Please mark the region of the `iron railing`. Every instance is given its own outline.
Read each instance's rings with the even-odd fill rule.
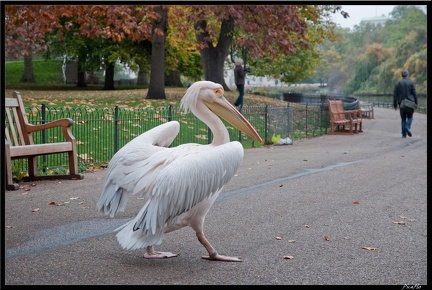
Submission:
[[[169,121],[176,120],[180,122],[180,132],[170,146],[176,146],[187,143],[209,144],[212,138],[211,132],[207,126],[190,113],[185,114],[177,107],[172,106],[152,108],[126,108],[114,107],[110,108],[70,107],[50,107],[43,104],[39,107],[30,107],[26,109],[29,122],[33,124],[40,124],[61,118],[70,118],[74,120],[74,125],[70,128],[77,141],[77,151],[80,168],[84,171],[88,166],[94,164],[98,165],[108,163],[114,154],[127,143],[139,135],[159,125]],[[269,144],[273,134],[280,135],[283,139],[288,136],[294,140],[319,136],[325,134],[329,131],[329,117],[328,110],[324,104],[296,104],[292,103],[285,106],[243,106],[242,113],[257,130],[265,142],[264,144]],[[67,170],[67,157],[66,153],[38,156],[38,165],[40,173],[55,174]],[[63,141],[60,129],[48,129],[33,135],[35,143],[51,143]],[[251,138],[242,134],[229,124],[224,122],[229,130],[231,140],[238,140],[246,148],[261,146]],[[12,160],[12,168],[15,175],[27,171],[27,165],[24,159]],[[375,103],[375,107],[393,108],[391,103]]]

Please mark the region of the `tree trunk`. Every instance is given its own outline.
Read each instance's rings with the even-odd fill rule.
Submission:
[[[23,75],[21,79],[21,82],[26,83],[26,82],[35,83],[36,81],[34,77],[33,69],[32,54],[29,55],[25,56],[24,57],[24,71]]]
[[[106,64],[105,73],[105,80],[103,90],[115,90],[114,83],[114,72],[115,64],[113,63],[108,63]]]
[[[168,28],[167,17],[167,9],[160,6],[154,11],[161,16],[159,19],[153,22],[152,33],[152,47],[151,62],[150,81],[148,93],[145,99],[166,99],[164,82],[165,68],[165,47],[166,35]],[[163,31],[163,35],[158,35],[156,29]]]
[[[85,87],[87,86],[86,79],[86,75],[85,71],[78,71],[77,74],[77,82],[76,86],[79,87]]]
[[[147,65],[146,67],[145,61],[141,61],[143,62],[138,63],[139,68],[138,72],[137,81],[137,85],[143,85],[147,86],[148,84],[148,78]]]
[[[87,86],[86,79],[86,52],[81,52],[83,53],[79,53],[77,63],[78,68],[77,71],[77,82],[76,86],[79,87],[85,87]]]
[[[177,70],[171,70],[165,79],[165,86],[176,87],[183,87],[180,76],[180,72]]]
[[[212,81],[221,84],[226,91],[230,91],[229,87],[226,84],[224,78],[224,64],[229,52],[229,48],[233,39],[234,21],[233,19],[225,19],[221,25],[221,29],[217,45],[213,46],[208,33],[205,31],[207,24],[206,20],[201,20],[195,24],[196,38],[199,43],[206,43],[206,48],[200,50],[201,58],[203,63],[203,67],[205,80]]]

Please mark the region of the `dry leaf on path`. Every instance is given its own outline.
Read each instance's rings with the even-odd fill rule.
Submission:
[[[282,257],[285,259],[292,259],[295,257],[288,255]]]
[[[362,249],[369,250],[374,251],[372,250],[376,250],[378,249],[374,247],[370,247],[365,246],[361,247]]]

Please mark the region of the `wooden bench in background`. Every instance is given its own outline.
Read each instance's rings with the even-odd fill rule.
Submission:
[[[361,111],[363,119],[364,118],[374,119],[374,109],[373,104],[365,102],[361,102],[360,100],[359,105],[359,107]]]
[[[334,100],[328,99],[328,106],[330,117],[330,124],[331,128],[329,134],[353,134],[357,133],[362,132],[362,117],[360,109],[354,110],[344,110],[343,104],[342,100]]]
[[[12,159],[28,159],[28,176],[23,179],[26,181],[32,181],[50,179],[82,179],[85,177],[78,173],[78,166],[76,146],[76,138],[72,135],[70,127],[73,125],[73,120],[69,118],[58,119],[44,124],[38,125],[29,124],[26,114],[22,98],[19,92],[13,92],[12,98],[5,98],[5,164],[6,190],[17,190],[19,185],[13,182],[12,169]],[[65,175],[38,175],[37,160],[37,156],[52,154],[57,154],[60,153],[68,153],[69,174]],[[48,129],[56,128],[61,127],[62,132],[65,142],[38,144],[34,144],[32,133]]]

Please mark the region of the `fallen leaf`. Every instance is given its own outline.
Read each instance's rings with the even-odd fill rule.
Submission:
[[[329,241],[330,240],[328,236],[326,234],[324,237],[324,240]]]
[[[289,243],[295,243],[295,240],[288,240]]]
[[[36,208],[31,211],[33,212],[38,212],[39,210],[39,208]]]
[[[393,221],[393,223],[401,225],[404,225],[407,224],[403,221]]]
[[[56,205],[58,204],[54,201],[53,201],[48,204],[50,205]]]
[[[416,221],[416,219],[408,219],[408,221],[412,222]]]
[[[309,228],[309,226],[307,225],[303,225],[306,227],[304,228]]]
[[[295,257],[288,255],[282,257],[285,259],[292,259]]]
[[[282,240],[282,237],[276,237],[277,240]]]
[[[357,200],[352,203],[354,204],[359,204],[361,203]]]
[[[6,225],[5,228],[15,228],[15,226],[10,226]]]
[[[282,185],[279,185],[279,187],[283,187],[283,183]]]
[[[408,217],[402,216],[400,216],[400,218],[405,219]]]
[[[371,250],[377,250],[377,248],[373,247],[371,247],[363,246],[362,249],[369,250],[373,251]]]

